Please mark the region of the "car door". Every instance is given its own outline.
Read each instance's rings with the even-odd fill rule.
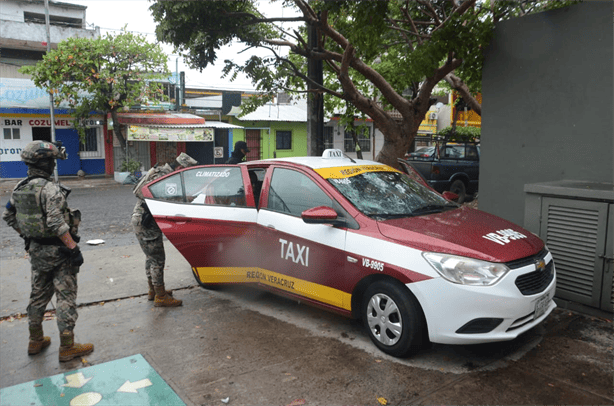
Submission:
[[[206,284],[237,282],[245,282],[247,272],[258,266],[258,253],[254,248],[256,236],[256,227],[257,213],[246,166],[200,166],[186,169],[166,176],[146,186],[146,202],[161,230],[173,245],[177,248],[190,264],[199,281]]]
[[[312,177],[297,169],[282,167],[270,167],[262,191],[257,223],[260,227],[258,240],[260,249],[263,255],[262,268],[257,276],[261,283],[324,305],[347,311],[351,310],[351,291],[345,274],[347,258],[345,247],[347,229],[329,224],[306,224],[301,217],[301,213],[310,208],[322,206],[333,207],[340,217],[349,217],[341,207]]]

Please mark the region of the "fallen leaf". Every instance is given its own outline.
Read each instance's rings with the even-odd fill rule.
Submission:
[[[385,398],[381,397],[378,397],[377,399],[380,404],[383,405],[387,405],[388,403],[388,402]]]

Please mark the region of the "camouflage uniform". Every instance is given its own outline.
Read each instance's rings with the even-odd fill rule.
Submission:
[[[78,239],[78,225],[81,213],[68,209],[66,200],[67,190],[52,182],[49,174],[37,168],[29,168],[28,178],[18,183],[2,216],[8,225],[21,232],[23,237],[30,241],[28,250],[31,266],[31,294],[27,311],[31,328],[41,326],[46,308],[54,293],[56,294],[57,303],[56,314],[58,327],[60,332],[73,330],[78,317],[76,304],[77,290],[77,274],[80,268],[71,266],[69,258],[61,249],[65,246],[58,237],[69,231],[74,239]]]
[[[164,277],[165,253],[163,243],[163,234],[147,208],[141,190],[144,185],[169,173],[175,171],[168,163],[163,166],[151,168],[136,185],[134,189],[134,193],[137,197],[138,201],[133,211],[131,222],[138,241],[146,257],[145,269],[150,286],[164,286]],[[178,164],[184,167],[188,167],[198,164],[195,160],[184,153],[181,153],[176,160]]]

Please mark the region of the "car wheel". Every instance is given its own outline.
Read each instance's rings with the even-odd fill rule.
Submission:
[[[455,201],[460,204],[461,204],[465,201],[466,197],[466,189],[465,185],[463,181],[457,179],[451,184],[450,191],[458,195],[458,199]]]
[[[363,322],[373,343],[383,352],[396,357],[405,357],[423,347],[427,333],[423,313],[417,301],[409,289],[397,283],[390,281],[378,281],[369,286],[365,292],[362,308]]]

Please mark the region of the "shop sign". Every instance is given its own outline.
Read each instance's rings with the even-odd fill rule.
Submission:
[[[131,125],[128,128],[128,132],[127,141],[144,141],[167,142],[184,142],[188,141],[211,142],[214,140],[214,133],[212,128],[175,128],[147,127]]]

